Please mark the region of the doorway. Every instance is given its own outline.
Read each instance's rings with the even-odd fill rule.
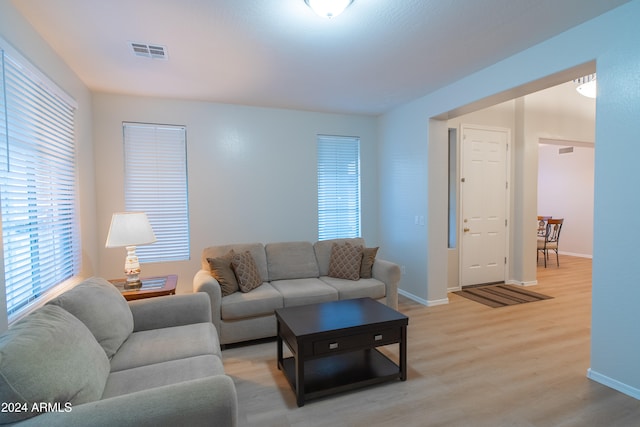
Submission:
[[[557,83],[537,92],[491,105],[453,117],[448,115],[432,122],[431,126],[436,129],[439,122],[448,128],[460,130],[463,124],[471,123],[484,126],[511,129],[511,144],[508,151],[510,165],[509,186],[509,200],[507,268],[505,275],[507,283],[528,286],[536,284],[536,233],[528,224],[536,224],[538,190],[538,146],[540,141],[547,141],[549,134],[561,136],[575,145],[576,141],[594,141],[595,101],[579,95],[569,76],[565,81]],[[461,283],[461,236],[457,236],[456,244],[447,246],[448,267],[445,271],[447,275],[438,279],[446,283],[447,292],[459,290]],[[458,214],[450,230],[462,231],[462,215]],[[461,213],[460,194],[456,194],[452,204],[457,202],[457,211]],[[461,149],[459,144],[455,151],[448,153],[459,158]],[[453,185],[459,185],[460,173],[452,179]],[[461,165],[459,161],[449,166],[460,170]],[[572,250],[575,255],[582,256],[588,252]],[[441,144],[447,145],[447,140],[440,135]],[[438,133],[434,130],[432,139],[438,140]],[[441,228],[434,225],[434,230]]]

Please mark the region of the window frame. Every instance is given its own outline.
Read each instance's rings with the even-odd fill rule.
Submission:
[[[76,128],[75,114],[77,102],[0,37],[0,157],[1,215],[2,233],[0,238],[3,256],[4,294],[2,300],[8,324],[14,322],[45,302],[72,283],[81,271],[81,244],[78,203]]]
[[[318,214],[318,240],[325,240],[339,238],[346,238],[361,237],[361,211],[361,171],[360,162],[361,154],[359,137],[348,136],[324,135],[320,134],[317,137],[317,192]]]
[[[185,261],[190,259],[190,238],[187,153],[187,126],[179,125],[133,122],[123,122],[124,178],[125,210],[130,211],[140,211],[146,213],[157,240],[154,244],[139,246],[136,251],[140,263]]]

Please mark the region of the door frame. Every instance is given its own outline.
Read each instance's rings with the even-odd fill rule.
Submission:
[[[513,146],[512,133],[510,128],[462,123],[458,126],[457,139],[457,195],[457,243],[458,251],[457,255],[458,267],[458,290],[462,289],[462,253],[463,249],[462,242],[463,230],[464,226],[463,221],[463,215],[462,184],[461,180],[462,176],[462,156],[463,148],[462,146],[463,128],[470,128],[487,131],[502,132],[506,132],[505,169],[505,174],[507,181],[507,190],[505,196],[505,219],[507,222],[505,229],[505,253],[506,259],[504,271],[504,282],[509,283],[509,275],[512,255],[510,250],[511,230],[513,226],[511,218],[512,207],[511,204],[511,196],[513,189],[512,180],[511,161]]]

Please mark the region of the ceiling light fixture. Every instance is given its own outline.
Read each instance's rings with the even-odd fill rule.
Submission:
[[[354,0],[304,0],[307,5],[317,14],[322,17],[328,18],[332,18],[337,16],[341,14]]]
[[[596,77],[595,73],[574,80],[575,83],[580,84],[576,89],[580,94],[586,97],[592,98],[596,98],[597,88]]]

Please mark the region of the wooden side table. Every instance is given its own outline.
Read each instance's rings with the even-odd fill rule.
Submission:
[[[176,291],[177,281],[177,275],[169,275],[167,276],[159,276],[155,277],[141,278],[142,286],[136,289],[125,289],[124,286],[126,282],[126,279],[113,279],[108,281],[118,288],[127,301],[167,295],[174,295]]]

